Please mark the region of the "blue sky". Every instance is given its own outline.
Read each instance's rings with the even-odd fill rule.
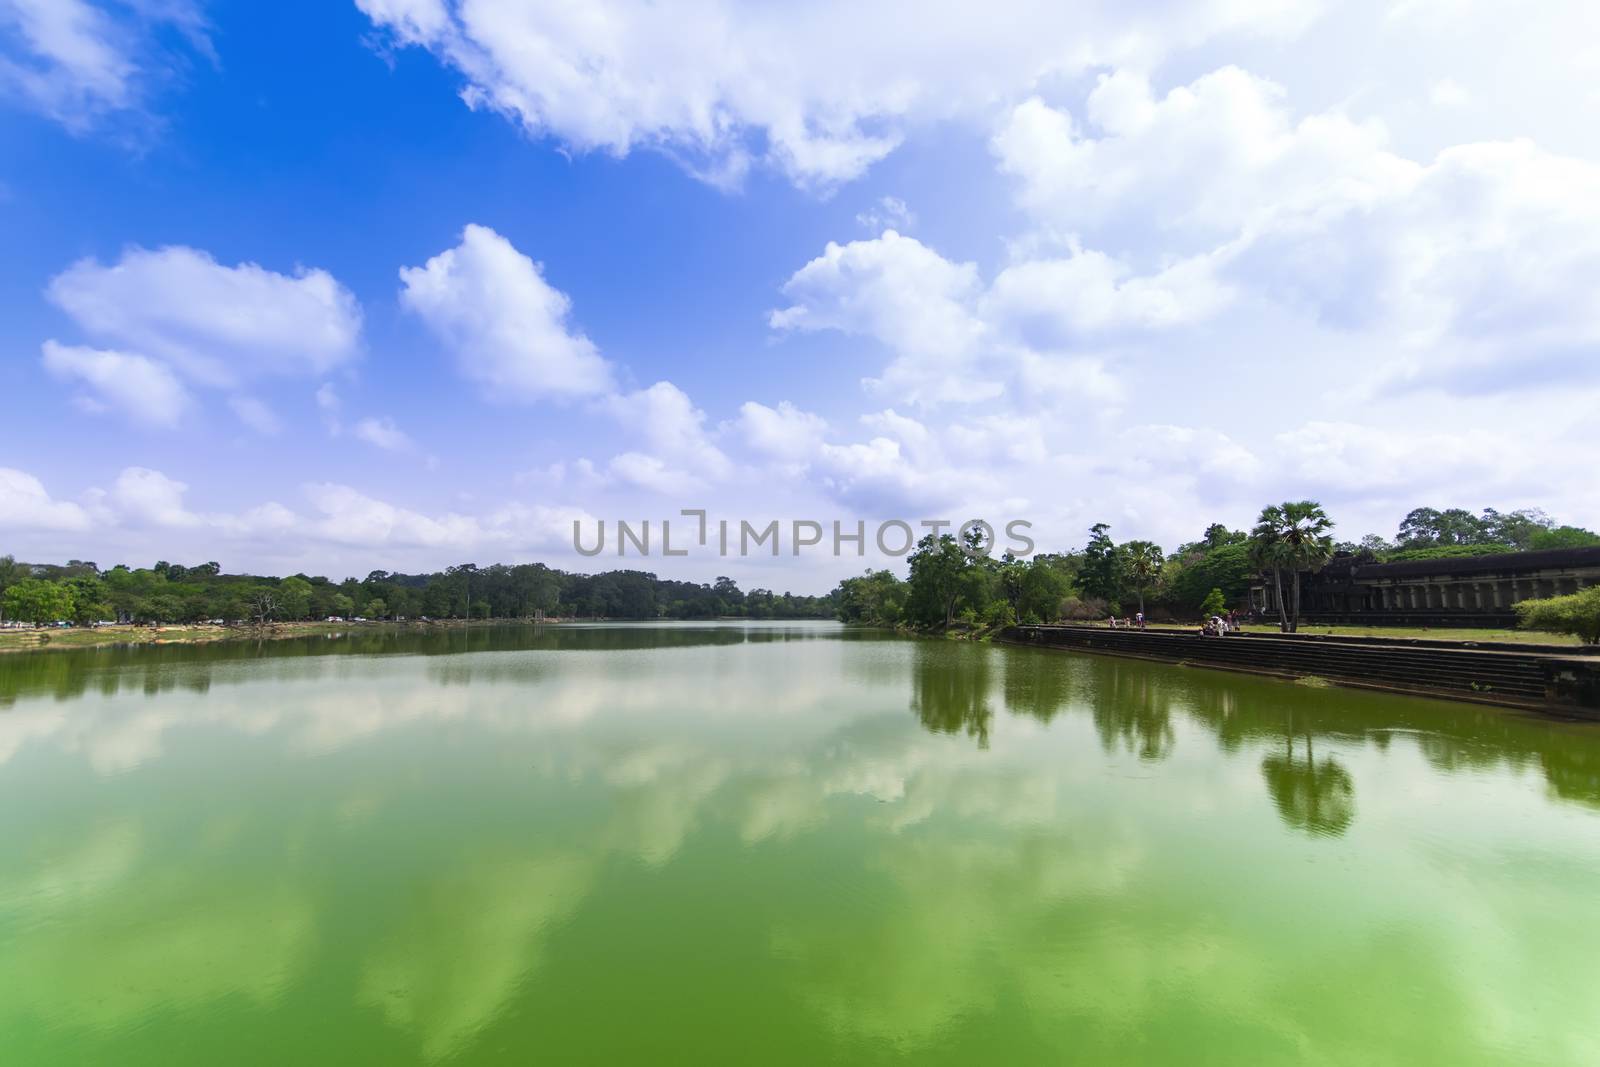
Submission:
[[[11,402],[0,457],[0,549],[28,559],[221,560],[228,568],[341,574],[530,558],[593,569],[570,551],[572,519],[658,519],[695,506],[732,520],[1031,519],[1042,548],[1076,547],[1093,521],[1173,546],[1217,520],[1243,527],[1265,501],[1309,494],[1324,501],[1346,537],[1389,533],[1410,506],[1543,507],[1562,521],[1600,526],[1592,427],[1600,402],[1600,19],[1590,4],[1550,2],[1527,14],[1476,0],[1229,0],[1059,4],[744,5],[405,0],[258,5],[173,0],[0,0],[0,343]],[[652,558],[650,570],[817,591],[871,560]]]

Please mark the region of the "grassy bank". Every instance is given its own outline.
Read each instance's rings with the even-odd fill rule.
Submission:
[[[1577,645],[1581,643],[1575,636],[1537,631],[1503,628],[1410,627],[1358,625],[1302,625],[1298,632],[1303,635],[1318,635],[1404,639],[1421,639],[1433,641],[1488,642],[1535,645]],[[1150,624],[1149,629],[1191,632],[1199,625],[1163,624]],[[1246,627],[1250,633],[1277,633],[1277,626],[1268,624],[1259,624]]]

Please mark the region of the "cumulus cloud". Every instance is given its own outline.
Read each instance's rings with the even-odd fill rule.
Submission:
[[[612,475],[645,490],[667,493],[681,493],[727,477],[733,466],[706,428],[706,418],[685,393],[670,382],[661,381],[648,388],[606,398],[600,406],[617,422],[624,432],[639,440],[648,451],[627,452],[610,461],[609,470]]]
[[[1085,105],[1086,122],[1036,99],[1015,107],[992,142],[1001,167],[1018,179],[1018,201],[1041,226],[1082,234],[1139,260],[1165,260],[1156,272],[1124,279],[1125,269],[1092,271],[1098,251],[1076,256],[1079,284],[1059,290],[1056,304],[1077,322],[1107,318],[1097,294],[1118,293],[1120,313],[1152,321],[1204,318],[1244,293],[1275,302],[1338,330],[1376,332],[1395,353],[1384,372],[1392,379],[1457,389],[1502,388],[1595,374],[1592,352],[1600,340],[1600,309],[1589,296],[1600,284],[1600,164],[1547,152],[1526,141],[1462,143],[1422,163],[1391,150],[1384,125],[1327,111],[1295,120],[1283,87],[1230,66],[1157,96],[1144,78],[1122,72],[1102,78]],[[1032,263],[1014,267],[994,298],[1020,310],[1049,303],[1029,293],[1036,278],[1048,294],[1062,271]]]
[[[794,303],[769,314],[769,325],[780,330],[831,330],[874,338],[895,354],[880,375],[864,380],[870,390],[920,407],[993,401],[1008,393],[1043,401],[1075,397],[1105,402],[1120,392],[1100,353],[1128,336],[1184,326],[1210,316],[1227,303],[1229,292],[1205,263],[1189,260],[1142,278],[1105,254],[1075,250],[1061,257],[1017,261],[985,283],[974,263],[954,263],[927,245],[891,230],[875,239],[828,245],[824,253],[795,272],[782,289]]]
[[[109,496],[110,503],[125,517],[133,521],[168,527],[196,526],[202,523],[202,518],[185,507],[184,499],[188,486],[152,469],[131,466],[120,473]]]
[[[541,267],[494,230],[480,225],[467,225],[459,244],[429,259],[422,267],[401,268],[402,304],[417,315],[454,355],[463,374],[481,386],[489,399],[515,401],[588,397],[606,393],[612,388],[612,370],[589,338],[567,326],[571,303],[566,295],[546,282]]]
[[[821,444],[828,428],[826,420],[817,415],[803,411],[788,401],[782,401],[774,408],[753,401],[742,404],[734,426],[746,445],[759,454],[786,461],[803,460],[813,455]]]
[[[15,530],[30,530],[78,532],[88,529],[91,524],[89,513],[79,504],[53,499],[39,479],[28,473],[12,468],[0,468],[0,528]]]
[[[1225,33],[1273,33],[1297,30],[1322,6],[1317,0],[1203,0],[1197,3],[1092,1],[1070,5],[1009,0],[979,8],[950,3],[926,3],[757,5],[711,0],[670,7],[634,0],[599,0],[576,8],[504,0],[356,0],[361,9],[400,44],[426,47],[463,77],[467,104],[500,112],[534,135],[555,137],[574,148],[622,155],[637,147],[660,148],[709,181],[732,186],[757,162],[780,170],[801,185],[824,188],[855,178],[894,149],[916,123],[984,113],[996,102],[1014,98],[1044,79],[1110,65],[1149,65],[1172,50]]]
[[[188,393],[180,381],[165,365],[138,354],[59,344],[52,340],[42,346],[44,367],[55,377],[78,384],[87,391],[79,397],[83,407],[96,412],[114,409],[136,423],[163,428],[175,426],[189,405]]]
[[[152,250],[131,247],[115,265],[106,266],[91,258],[79,261],[51,280],[47,295],[90,336],[144,356],[164,360],[198,382],[224,388],[258,377],[321,374],[351,361],[358,355],[362,316],[354,296],[324,270],[301,268],[290,276],[250,263],[225,267],[203,251],[181,245]]]
[[[976,364],[985,351],[987,327],[974,310],[982,288],[975,264],[952,262],[920,242],[891,230],[877,238],[841,244],[830,242],[823,253],[796,271],[784,285],[783,294],[794,302],[769,314],[769,324],[776,330],[834,330],[873,337],[897,354],[876,384],[914,403],[972,402],[999,395],[1001,384],[975,376]]]

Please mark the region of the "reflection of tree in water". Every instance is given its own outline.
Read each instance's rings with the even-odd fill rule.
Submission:
[[[1339,836],[1347,830],[1354,818],[1354,785],[1350,773],[1330,756],[1323,756],[1319,762],[1314,752],[1312,735],[1309,730],[1304,734],[1305,750],[1303,758],[1296,753],[1292,720],[1284,736],[1285,752],[1268,755],[1262,762],[1263,778],[1282,819],[1289,827],[1320,836]]]
[[[297,677],[302,669],[287,661],[345,655],[420,655],[444,657],[466,653],[516,651],[631,651],[831,639],[844,632],[830,627],[706,625],[543,625],[511,624],[494,626],[425,625],[403,628],[372,626],[267,640],[252,637],[243,629],[236,638],[205,643],[135,644],[9,653],[0,659],[0,708],[21,697],[48,693],[59,700],[79,696],[93,687],[107,696],[130,689],[154,696],[180,688],[204,694],[217,667],[240,662],[260,662],[280,668],[284,678]],[[458,671],[445,681],[471,680]],[[259,676],[234,674],[224,680]]]
[[[987,748],[993,713],[988,701],[991,682],[989,649],[954,643],[935,643],[930,641],[919,644],[916,655],[911,707],[925,728],[933,732],[954,734],[962,731],[977,740],[980,748]]]
[[[1073,672],[1085,665],[1085,660],[1045,650],[1020,649],[1009,655],[1005,663],[1004,684],[1005,705],[1012,713],[1025,715],[1047,723],[1068,705],[1073,691]]]
[[[1169,695],[1147,668],[1112,662],[1101,675],[1101,684],[1093,702],[1093,717],[1097,733],[1106,752],[1126,751],[1145,761],[1160,761],[1171,755],[1175,742]]]

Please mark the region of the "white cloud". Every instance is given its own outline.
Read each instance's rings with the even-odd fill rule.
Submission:
[[[747,402],[740,406],[740,414],[734,425],[747,446],[760,454],[787,461],[803,460],[814,454],[822,442],[828,428],[826,420],[817,415],[800,410],[788,401],[781,401],[775,409],[756,402]]]
[[[91,526],[89,513],[78,504],[52,499],[42,483],[35,477],[18,469],[0,467],[0,528],[11,530],[31,530],[77,532],[88,530]]]
[[[1593,347],[1600,342],[1600,308],[1591,297],[1600,284],[1600,165],[1543,151],[1525,141],[1460,144],[1421,164],[1389,150],[1384,126],[1329,112],[1293,119],[1281,86],[1226,67],[1157,98],[1144,79],[1121,73],[1103,78],[1087,102],[1088,127],[1035,99],[1016,108],[993,141],[1002,167],[1019,178],[1019,200],[1042,226],[1079,232],[1125,248],[1135,258],[1166,258],[1155,274],[1124,279],[1125,268],[1104,269],[1054,302],[1029,297],[1029,286],[996,284],[997,299],[1051,307],[1079,322],[1113,319],[1102,298],[1115,293],[1119,315],[1151,322],[1204,318],[1243,293],[1274,301],[1339,330],[1370,332],[1369,350],[1390,349],[1382,370],[1388,378],[1470,391],[1594,375]],[[1030,262],[1008,271],[1021,283],[1043,272],[1052,282],[1064,272]],[[1078,282],[1101,253],[1076,256]]]
[[[1280,86],[1234,67],[1223,67],[1157,98],[1145,78],[1127,71],[1103,76],[1086,101],[1087,126],[1036,98],[1017,106],[997,131],[992,144],[1002,170],[1019,178],[1018,201],[1043,224],[1140,249],[1155,236],[1164,252],[1209,250],[1267,214],[1314,207],[1330,195],[1354,204],[1404,179],[1411,165],[1382,151],[1387,136],[1380,122],[1356,123],[1335,112],[1292,121]]]
[[[978,377],[976,365],[986,349],[986,325],[974,312],[982,286],[974,263],[953,263],[919,241],[890,230],[878,238],[841,244],[830,242],[822,255],[803,266],[784,284],[783,293],[795,303],[769,314],[769,325],[779,330],[835,330],[872,337],[897,353],[876,386],[913,403],[973,402],[999,395],[1001,383]]]
[[[432,547],[476,545],[483,539],[480,525],[471,517],[450,513],[434,517],[378,500],[347,486],[335,484],[318,484],[307,487],[307,494],[320,516],[310,524],[310,533],[322,540],[371,547],[399,544]]]
[[[120,473],[109,496],[109,500],[122,515],[130,519],[159,526],[178,527],[199,525],[202,521],[200,517],[186,509],[183,498],[188,488],[186,484],[176,481],[157,471],[148,468],[130,467]]]
[[[954,263],[919,241],[889,230],[876,239],[828,245],[825,253],[796,271],[782,290],[794,303],[768,316],[774,329],[833,330],[872,337],[895,353],[880,375],[864,382],[873,391],[924,408],[947,404],[979,405],[1012,394],[1014,400],[1050,404],[1070,395],[1105,401],[1120,393],[1099,352],[1105,345],[1132,335],[1190,324],[1212,315],[1232,297],[1202,260],[1182,261],[1144,278],[1101,253],[1077,251],[1067,257],[1019,261],[1006,268],[987,286],[973,263]]]
[[[1136,276],[1129,267],[1100,252],[1081,250],[1067,257],[1029,260],[1013,264],[1000,272],[981,302],[980,313],[1033,343],[1051,347],[1126,332],[1181,327],[1209,318],[1233,299],[1228,286],[1218,279],[1211,263],[1204,256],[1183,260],[1150,275]]]
[[[623,432],[641,441],[649,452],[632,451],[616,457],[607,468],[611,474],[633,485],[655,492],[678,493],[726,478],[733,465],[707,432],[705,414],[693,405],[688,396],[670,382],[661,381],[648,388],[606,398],[600,406],[618,422]]]
[[[1205,0],[1197,2],[1087,0],[1073,5],[1007,0],[980,8],[954,3],[895,2],[865,6],[837,0],[817,4],[754,5],[712,0],[665,6],[636,0],[599,0],[579,6],[553,6],[506,0],[357,0],[358,6],[400,43],[426,47],[464,76],[466,103],[503,113],[534,135],[551,135],[578,149],[624,154],[637,147],[656,147],[680,159],[690,171],[720,184],[734,184],[757,161],[780,170],[802,185],[827,187],[856,177],[895,148],[911,126],[944,118],[978,115],[1050,78],[1112,64],[1149,65],[1172,50],[1224,33],[1282,33],[1300,28],[1322,5],[1314,0]]]
[[[247,262],[231,268],[218,263],[206,252],[180,245],[153,250],[130,248],[115,265],[107,267],[92,258],[79,261],[51,281],[47,295],[89,335],[127,350],[168,361],[198,382],[225,387],[260,376],[321,374],[358,356],[362,314],[354,297],[325,270],[299,268],[292,277]]]
[[[421,267],[401,268],[402,300],[454,354],[463,373],[481,386],[490,400],[523,401],[585,397],[606,393],[612,388],[612,370],[589,339],[567,327],[570,299],[545,281],[540,266],[489,227],[468,224],[458,245],[431,258]]]
[[[92,411],[116,409],[136,423],[158,427],[175,427],[189,404],[189,397],[183,385],[165,365],[133,353],[63,345],[51,340],[42,345],[44,367],[55,377],[77,383],[89,390],[83,405]]]
[[[415,444],[410,437],[399,428],[391,417],[367,417],[358,421],[351,430],[353,436],[386,451],[401,452],[409,452],[415,449]]]

